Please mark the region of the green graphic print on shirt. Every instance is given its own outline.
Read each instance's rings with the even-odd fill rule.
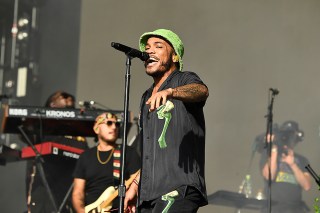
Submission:
[[[281,162],[279,166],[279,171],[275,180],[275,182],[280,182],[289,183],[293,184],[298,185],[298,183],[293,173],[293,172],[289,166],[289,165],[283,162]]]
[[[166,105],[161,105],[157,110],[158,119],[165,119],[165,121],[163,129],[161,134],[158,140],[160,148],[166,148],[167,146],[165,139],[165,135],[169,124],[172,116],[170,111],[174,108],[174,104],[170,101],[168,101],[164,104]]]

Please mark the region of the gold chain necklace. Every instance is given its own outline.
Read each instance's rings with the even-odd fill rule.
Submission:
[[[102,164],[107,164],[109,162],[114,151],[114,147],[111,151],[111,152],[108,157],[106,161],[103,162],[100,158],[100,156],[99,151],[97,146],[97,157],[98,161]]]

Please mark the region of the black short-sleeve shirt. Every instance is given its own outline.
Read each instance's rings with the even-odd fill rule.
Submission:
[[[167,148],[160,148],[158,140],[164,128],[165,119],[158,119],[157,111],[149,112],[149,107],[144,104],[151,95],[153,86],[144,93],[141,101],[140,114],[140,123],[142,130],[143,139],[142,146],[142,166],[140,192],[140,202],[152,200],[157,198],[181,186],[192,186],[199,190],[203,197],[203,205],[207,204],[204,173],[205,157],[205,122],[203,110],[205,102],[187,103],[176,99],[170,100],[174,104],[174,108],[170,112],[172,116],[169,122],[165,136]],[[188,72],[174,71],[166,80],[159,89],[159,91],[170,88],[174,88],[185,85],[195,83],[204,85],[201,79],[193,72]]]
[[[281,161],[281,152],[277,159],[277,171],[275,179],[272,182],[272,199],[282,204],[295,204],[299,203],[302,199],[302,189],[289,165]],[[302,172],[308,172],[305,167],[309,164],[308,159],[303,156],[299,154],[295,153],[294,156],[294,160],[295,162]],[[265,151],[261,157],[260,166],[261,170],[267,161],[267,155]],[[265,189],[267,195],[268,185],[266,180],[265,182],[266,187]]]
[[[118,186],[119,183],[115,180],[113,174],[113,155],[109,162],[105,164],[100,163],[97,158],[97,147],[94,147],[81,154],[77,162],[76,167],[74,171],[73,177],[82,179],[86,180],[85,189],[85,205],[95,202],[106,189],[111,186]],[[127,147],[126,152],[125,180],[127,179],[133,174],[139,170],[140,166],[140,158],[135,150],[131,147]],[[112,151],[99,151],[100,157],[102,161],[106,161],[111,152]]]

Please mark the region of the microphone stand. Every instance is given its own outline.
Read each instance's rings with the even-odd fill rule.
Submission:
[[[125,84],[125,88],[124,109],[124,124],[123,131],[122,146],[121,163],[122,161],[120,180],[120,184],[118,190],[119,198],[119,213],[123,213],[124,211],[124,200],[126,191],[125,180],[124,173],[125,175],[125,166],[127,138],[128,115],[129,101],[130,81],[130,71],[131,61],[132,57],[131,57],[127,54],[126,53],[127,58],[126,59],[126,63]]]
[[[279,93],[278,92],[273,90],[274,89],[270,89],[271,93],[272,91],[270,103],[268,107],[268,114],[266,115],[267,119],[267,128],[265,138],[265,143],[267,148],[268,160],[268,202],[267,204],[268,208],[268,212],[271,213],[271,182],[272,184],[271,175],[271,165],[269,159],[271,159],[272,142],[272,138],[273,120],[273,104],[275,96]],[[269,142],[267,141],[270,140]]]
[[[314,179],[320,189],[320,178],[317,174],[312,168],[309,164],[306,166],[305,167]]]

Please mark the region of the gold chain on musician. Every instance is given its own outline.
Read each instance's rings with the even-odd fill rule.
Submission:
[[[103,162],[100,158],[100,156],[99,151],[97,146],[97,157],[98,161],[102,164],[106,164],[110,161],[112,154],[113,156],[114,148],[111,150],[111,152],[108,157],[106,161]]]

